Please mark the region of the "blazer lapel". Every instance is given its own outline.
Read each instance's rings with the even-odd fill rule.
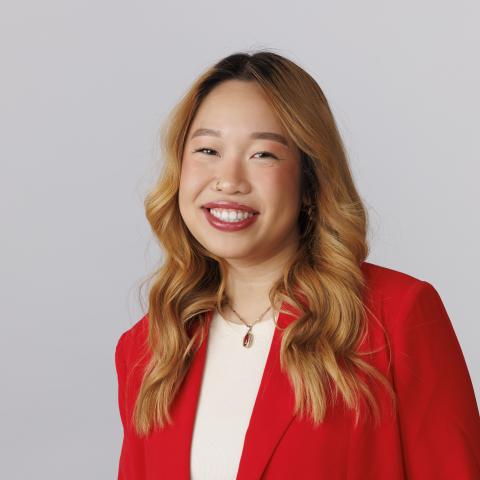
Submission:
[[[261,381],[245,437],[236,480],[251,480],[260,478],[280,438],[293,419],[294,396],[286,375],[281,371],[279,357],[281,338],[281,332],[277,327],[274,332]],[[189,370],[171,410],[172,424],[154,432],[150,451],[146,454],[170,478],[190,480],[190,461],[192,438],[200,390],[205,364],[212,311],[207,312],[206,336],[195,355]],[[297,317],[297,311],[284,301],[281,308],[290,313],[279,312],[277,324],[282,330]]]
[[[152,472],[163,472],[162,478],[181,480],[190,480],[190,452],[195,419],[206,356],[209,327],[213,312],[209,311],[207,315],[206,336],[195,354],[189,369],[173,403],[170,414],[172,422],[161,429],[156,429],[146,447],[146,460]],[[154,477],[146,477],[149,479]]]

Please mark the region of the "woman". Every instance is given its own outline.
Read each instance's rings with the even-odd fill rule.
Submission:
[[[231,54],[203,73],[173,111],[164,136],[165,166],[156,188],[145,198],[146,215],[165,252],[164,264],[151,277],[148,313],[119,338],[115,355],[119,386],[119,407],[124,430],[118,477],[122,479],[350,479],[480,479],[480,422],[473,388],[462,352],[446,311],[436,289],[426,281],[367,261],[367,214],[354,184],[342,142],[326,99],[314,79],[292,61],[269,51]]]

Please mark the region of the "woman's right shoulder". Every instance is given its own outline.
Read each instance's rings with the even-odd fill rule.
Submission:
[[[118,338],[115,350],[115,357],[128,365],[139,360],[139,357],[146,353],[148,350],[148,334],[149,326],[148,313],[141,317],[138,321],[125,331],[121,333],[120,337]]]

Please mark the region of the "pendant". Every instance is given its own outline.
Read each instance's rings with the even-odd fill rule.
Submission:
[[[253,335],[250,330],[252,329],[250,327],[248,331],[246,334],[243,339],[243,346],[247,348],[248,348],[252,345],[253,341]]]

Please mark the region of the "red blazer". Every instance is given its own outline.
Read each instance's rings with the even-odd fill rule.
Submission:
[[[365,297],[367,305],[384,326],[389,336],[392,349],[392,361],[389,367],[387,349],[381,348],[368,360],[392,382],[398,395],[399,409],[397,416],[389,415],[389,402],[387,394],[375,381],[371,384],[382,412],[382,422],[379,428],[370,423],[355,426],[353,413],[338,404],[329,410],[323,424],[316,428],[306,419],[293,415],[294,396],[286,375],[279,369],[280,330],[275,330],[261,383],[245,438],[237,475],[238,480],[324,479],[329,480],[401,480],[480,480],[480,420],[473,387],[459,343],[441,299],[432,284],[394,270],[365,262],[361,265],[369,287]],[[146,360],[143,354],[149,320],[146,315],[120,336],[115,354],[118,383],[119,409],[124,431],[123,442],[119,461],[118,478],[124,480],[190,480],[190,449],[196,409],[205,361],[207,337],[197,353],[172,408],[173,426],[155,430],[145,439],[141,439],[133,432],[130,418]],[[358,350],[373,349],[386,346],[384,333],[370,316],[370,334]],[[295,320],[297,312],[284,303],[289,312],[279,314],[278,324],[283,327]]]

